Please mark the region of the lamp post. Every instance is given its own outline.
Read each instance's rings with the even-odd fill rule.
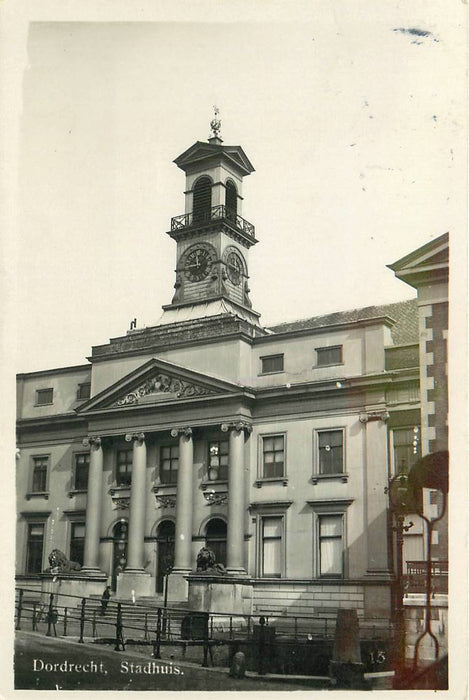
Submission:
[[[413,489],[409,486],[408,476],[404,469],[406,464],[402,463],[400,472],[390,480],[388,490],[391,508],[394,517],[395,523],[392,529],[396,534],[396,574],[395,597],[395,606],[397,661],[396,678],[397,684],[403,674],[405,666],[406,637],[403,596],[404,592],[403,585],[403,552],[404,532],[409,530],[413,525],[412,521],[408,525],[404,525],[405,517],[416,510]]]

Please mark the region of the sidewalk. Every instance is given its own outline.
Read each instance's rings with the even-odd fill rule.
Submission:
[[[271,690],[282,691],[328,688],[328,679],[297,676],[266,675],[262,676],[248,671],[245,679],[234,679],[229,677],[227,668],[215,667],[203,668],[199,665],[185,661],[173,660],[153,660],[148,649],[148,656],[131,649],[119,652],[110,647],[93,644],[90,639],[85,639],[85,644],[79,644],[77,638],[46,637],[36,632],[20,631],[16,633],[15,652],[15,689],[106,690],[191,690],[225,691]]]

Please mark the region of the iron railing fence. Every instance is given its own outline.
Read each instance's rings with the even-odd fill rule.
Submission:
[[[68,594],[49,593],[38,595],[36,589],[18,588],[16,592],[16,628],[28,620],[35,630],[42,623],[48,623],[53,616],[55,627],[60,626],[65,636],[73,623],[84,623],[91,636],[96,638],[98,629],[115,626],[118,614],[126,632],[141,633],[137,636],[147,640],[158,624],[158,617],[161,616],[162,632],[167,638],[177,639],[192,634],[199,624],[192,622],[202,615],[207,615],[209,639],[252,638],[254,630],[262,616],[266,626],[275,627],[276,634],[297,640],[311,637],[332,638],[335,633],[336,615],[295,615],[258,612],[254,615],[215,612],[203,613],[185,608],[153,606],[108,600],[104,611],[99,597],[85,598]],[[394,627],[388,618],[359,618],[361,638],[390,637]],[[64,599],[69,604],[63,605]]]
[[[224,205],[217,205],[210,208],[209,210],[196,213],[192,212],[172,217],[171,222],[171,232],[194,227],[203,226],[215,221],[225,221],[233,225],[251,238],[255,238],[255,229],[254,225]]]
[[[407,561],[407,572],[404,578],[404,590],[408,593],[425,593],[428,573],[428,566],[430,566],[431,584],[431,593],[448,594],[448,561],[411,560],[413,561]]]

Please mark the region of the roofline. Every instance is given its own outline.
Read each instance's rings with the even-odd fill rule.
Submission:
[[[172,161],[178,167],[184,171],[186,171],[186,166],[191,165],[191,161],[187,164],[183,162],[187,153],[195,147],[200,146],[213,150],[211,154],[208,153],[201,158],[197,158],[194,162],[205,160],[213,156],[222,155],[232,162],[236,167],[248,175],[255,171],[254,167],[241,145],[230,145],[225,146],[221,144],[214,144],[198,140],[190,146]],[[236,150],[241,151],[246,162],[246,165],[240,163],[233,158],[231,153]]]
[[[74,372],[80,370],[91,370],[92,368],[91,364],[84,365],[78,365],[66,367],[52,369],[42,370],[32,371],[34,372],[18,373],[16,375],[17,379],[21,379],[36,376],[42,376],[52,374],[61,374]]]
[[[391,350],[405,348],[414,347],[418,347],[419,345],[419,340],[417,339],[416,341],[408,343],[403,343],[394,345],[386,346],[385,346],[384,350]]]
[[[272,342],[280,337],[290,336],[293,337],[300,335],[314,334],[322,332],[326,330],[339,330],[346,327],[355,326],[357,327],[371,325],[376,325],[378,321],[390,327],[395,325],[398,322],[390,316],[385,315],[362,319],[358,320],[320,326],[316,326],[312,328],[308,328],[296,329],[288,331],[277,331],[271,329],[275,326],[265,327],[272,331],[272,335],[258,336],[253,339],[254,344],[265,342]],[[302,322],[300,321],[293,321],[292,324]],[[303,319],[306,321],[309,319]]]
[[[432,248],[437,247],[445,243],[449,244],[449,232],[446,232],[437,238],[430,241],[407,254],[393,263],[387,265],[385,266],[394,271],[398,268],[405,267],[407,263],[416,257],[432,250]]]

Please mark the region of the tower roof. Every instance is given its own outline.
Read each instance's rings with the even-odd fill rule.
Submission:
[[[222,141],[214,138],[207,142],[197,141],[173,161],[175,164],[185,172],[194,168],[194,166],[201,167],[205,167],[208,161],[218,158],[225,160],[238,170],[241,176],[245,176],[251,174],[255,169],[243,150],[241,146],[226,146],[214,141]]]

